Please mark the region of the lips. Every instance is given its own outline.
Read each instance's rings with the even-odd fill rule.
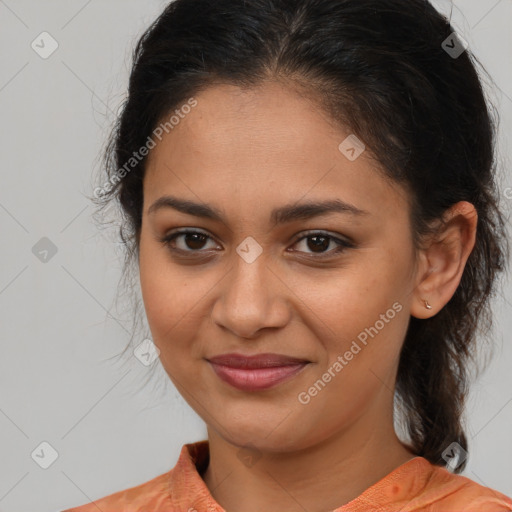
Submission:
[[[210,362],[231,368],[248,369],[266,368],[286,366],[301,364],[310,362],[306,360],[277,354],[260,354],[252,356],[246,356],[234,353],[232,354],[225,354],[213,357],[209,359]]]
[[[259,391],[273,387],[293,377],[309,364],[307,360],[275,354],[261,354],[253,356],[245,356],[238,354],[226,354],[213,357],[208,360],[217,376],[223,381],[240,390],[245,391]]]

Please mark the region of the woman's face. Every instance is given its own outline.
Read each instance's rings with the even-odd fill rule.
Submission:
[[[322,111],[292,90],[276,83],[270,83],[249,91],[226,85],[212,87],[194,98],[198,105],[183,110],[178,124],[164,135],[149,155],[144,183],[144,205],[140,244],[140,278],[147,317],[164,369],[189,404],[219,436],[239,446],[249,444],[268,451],[291,451],[312,446],[358,422],[389,421],[399,353],[408,324],[416,273],[409,218],[409,207],[405,193],[382,178],[366,152],[350,151],[350,133],[332,125]],[[297,372],[271,387],[244,389],[220,379],[209,359],[227,353],[250,355],[273,353],[306,361]],[[172,207],[169,195],[177,201],[197,204],[195,214]],[[336,211],[304,205],[334,203],[349,205]],[[182,230],[198,231],[203,235],[182,235],[161,241]],[[215,210],[219,219],[204,214]],[[265,370],[251,370],[261,376]]]

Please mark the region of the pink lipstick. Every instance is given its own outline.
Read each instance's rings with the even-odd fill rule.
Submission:
[[[252,356],[247,356],[232,353],[230,354],[225,354],[208,359],[213,369],[219,378],[236,388],[245,391],[257,391],[267,389],[272,387],[291,378],[301,371],[310,361],[276,354],[260,354]]]

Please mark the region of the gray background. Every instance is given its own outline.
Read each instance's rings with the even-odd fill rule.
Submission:
[[[157,360],[153,371],[133,356],[124,364],[111,358],[122,350],[130,338],[131,320],[129,310],[114,305],[122,261],[115,238],[96,227],[91,216],[93,210],[86,197],[93,192],[92,176],[100,166],[99,156],[115,114],[125,95],[132,48],[138,37],[167,3],[162,0],[74,0],[70,1],[0,0],[0,143],[2,164],[0,194],[1,259],[0,264],[0,512],[51,512],[78,505],[146,481],[173,468],[183,444],[207,437],[204,425],[173,388]],[[468,405],[468,429],[472,452],[465,476],[512,496],[512,388],[510,331],[512,326],[511,281],[504,283],[503,297],[496,299],[495,358],[474,387]],[[501,113],[500,154],[504,169],[500,182],[504,210],[510,215],[512,202],[512,174],[510,170],[510,138],[512,123],[512,31],[512,0],[462,0],[454,3],[453,22],[498,85],[490,93]],[[30,45],[46,30],[60,45],[54,53],[44,60]],[[43,263],[33,252],[33,247],[46,236],[58,250]],[[59,455],[47,470],[39,466],[52,455],[41,443],[48,442]],[[448,13],[450,2],[436,1],[435,6]],[[151,385],[144,385],[150,372],[156,372]],[[51,48],[49,39],[45,40],[45,51]]]

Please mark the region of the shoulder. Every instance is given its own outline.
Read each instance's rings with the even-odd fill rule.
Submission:
[[[205,503],[210,507],[214,502],[198,471],[204,468],[209,456],[209,444],[207,440],[204,440],[183,445],[178,459],[175,466],[169,471],[141,484],[109,495],[83,505],[67,509],[61,512],[120,512],[166,512],[179,509],[191,509],[183,505],[194,501],[198,503]]]
[[[98,512],[99,509],[103,512],[119,512],[121,509],[124,512],[138,512],[153,507],[152,510],[165,510],[155,507],[164,507],[169,505],[169,497],[168,486],[171,470],[139,485],[131,487],[121,491],[116,492],[83,505],[67,509],[61,512]]]
[[[433,466],[433,472],[424,490],[405,510],[410,511],[429,511],[458,512],[462,511],[467,512],[512,512],[512,501],[509,497],[498,491],[480,484],[465,476],[454,474],[439,466]]]

